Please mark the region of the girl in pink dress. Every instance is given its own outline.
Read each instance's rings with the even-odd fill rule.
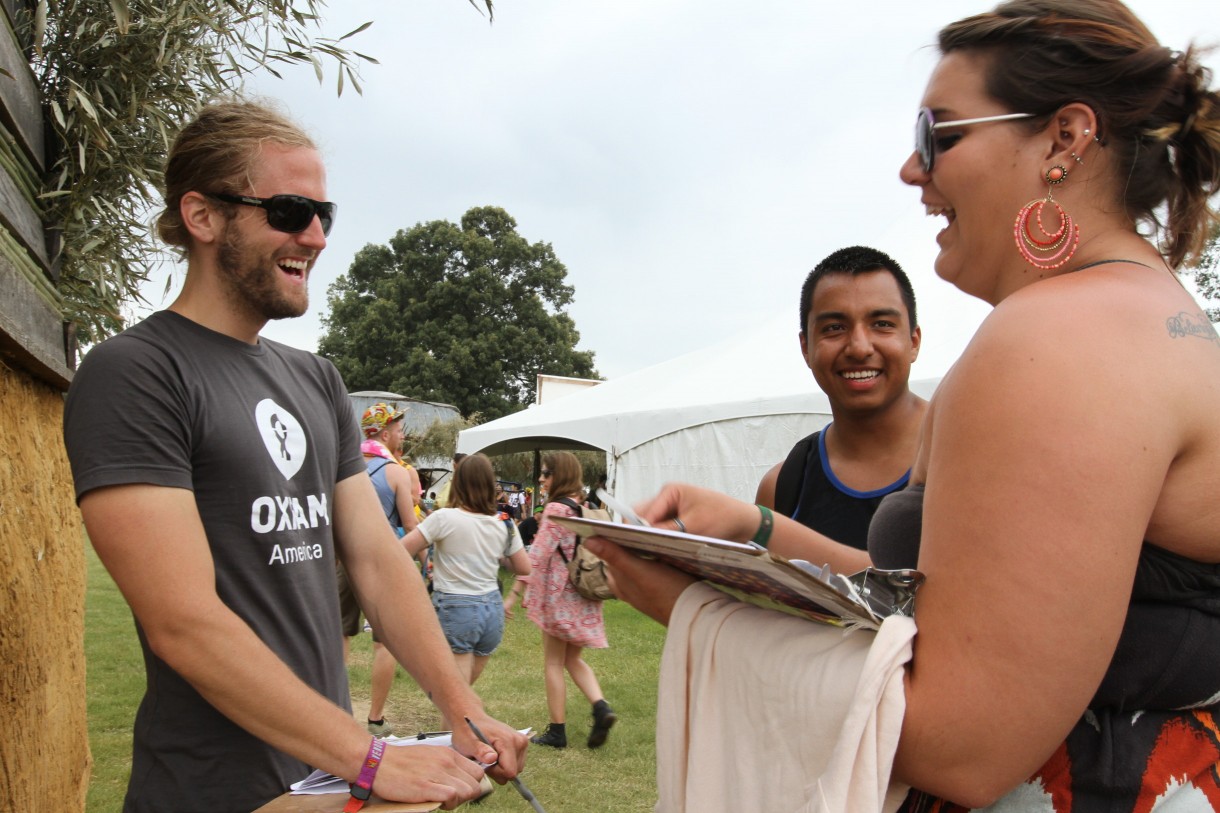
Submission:
[[[544,456],[540,482],[549,497],[529,553],[533,569],[523,604],[529,617],[543,632],[544,672],[550,721],[545,732],[531,739],[533,743],[561,748],[567,745],[565,722],[566,693],[565,670],[593,706],[593,724],[587,743],[590,748],[602,746],[617,717],[605,700],[595,674],[581,656],[584,647],[604,648],[608,646],[602,612],[602,603],[582,598],[571,585],[564,559],[557,551],[560,546],[568,560],[574,555],[576,536],[550,519],[554,516],[578,516],[579,512],[559,500],[566,498],[578,504],[583,500],[583,476],[579,460],[569,452],[557,452]]]

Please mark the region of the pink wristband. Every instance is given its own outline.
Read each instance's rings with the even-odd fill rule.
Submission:
[[[356,782],[350,785],[351,798],[344,808],[344,813],[356,813],[371,796],[373,783],[386,746],[385,741],[374,737]]]

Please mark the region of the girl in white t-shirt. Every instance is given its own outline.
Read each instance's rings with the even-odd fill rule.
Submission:
[[[404,544],[413,557],[430,544],[435,547],[432,556],[433,604],[459,668],[471,684],[475,682],[503,637],[504,613],[497,577],[501,562],[519,576],[529,576],[531,564],[514,523],[496,509],[494,472],[487,456],[476,454],[464,458],[454,472],[450,500],[452,507],[439,509],[430,514],[404,538]]]

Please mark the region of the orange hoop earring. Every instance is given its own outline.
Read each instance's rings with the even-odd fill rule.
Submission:
[[[1014,224],[1014,239],[1019,252],[1030,265],[1043,270],[1052,270],[1060,267],[1069,261],[1076,251],[1079,241],[1079,229],[1071,217],[1053,197],[1052,187],[1065,181],[1068,174],[1066,167],[1055,165],[1044,174],[1049,189],[1045,198],[1032,201],[1022,207]],[[1048,204],[1054,207],[1060,219],[1059,228],[1053,234],[1047,231],[1043,223],[1043,211]],[[1041,238],[1035,236],[1030,229],[1030,217],[1036,219]]]

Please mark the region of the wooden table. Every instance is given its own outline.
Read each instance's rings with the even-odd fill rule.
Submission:
[[[349,794],[295,795],[288,793],[257,809],[254,813],[341,813],[349,798]],[[390,802],[382,800],[374,794],[362,808],[360,813],[420,813],[430,813],[440,808],[440,803],[412,803]]]

